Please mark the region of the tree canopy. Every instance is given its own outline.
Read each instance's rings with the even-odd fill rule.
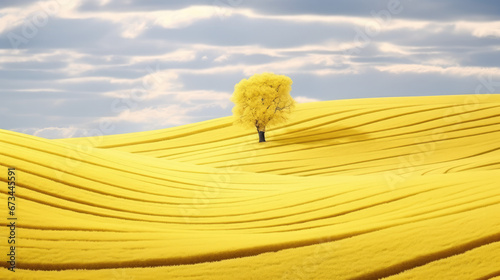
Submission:
[[[283,123],[287,121],[292,110],[295,106],[295,102],[290,95],[292,80],[288,77],[284,75],[278,75],[271,73],[254,74],[250,79],[242,79],[235,87],[231,100],[235,105],[232,111],[235,118],[235,124],[245,127],[254,127],[260,132],[265,132],[267,127]]]

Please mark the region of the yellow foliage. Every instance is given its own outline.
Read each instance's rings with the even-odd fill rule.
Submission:
[[[283,123],[287,120],[296,103],[290,95],[292,81],[289,77],[282,75],[278,75],[271,73],[254,74],[250,79],[242,79],[235,87],[231,100],[235,105],[232,111],[235,117],[235,124],[241,125],[245,127],[256,127],[258,131],[265,131],[266,127]]]

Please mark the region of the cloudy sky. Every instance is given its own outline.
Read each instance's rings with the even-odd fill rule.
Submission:
[[[254,73],[271,72],[291,76],[293,83],[292,96],[299,102],[353,98],[480,93],[500,92],[500,4],[495,0],[474,1],[470,0],[353,0],[347,1],[307,0],[195,0],[191,1],[157,0],[1,0],[0,5],[0,129],[7,129],[49,138],[59,138],[101,134],[114,134],[165,128],[230,115],[232,106],[229,98],[236,83]]]

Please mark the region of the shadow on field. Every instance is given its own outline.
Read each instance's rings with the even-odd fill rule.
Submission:
[[[272,136],[270,134],[269,140],[277,143],[288,144],[306,144],[317,142],[326,142],[332,144],[354,142],[370,139],[370,134],[361,130],[356,128],[338,125],[333,126],[321,127],[301,130],[290,129],[290,128],[273,131]],[[319,143],[315,143],[316,146]]]

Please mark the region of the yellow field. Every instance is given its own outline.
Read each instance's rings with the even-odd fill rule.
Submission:
[[[257,132],[235,128],[230,117],[161,130],[103,137],[49,140],[0,129],[0,164],[1,262],[0,279],[365,279],[500,279],[500,95],[463,95],[451,96],[364,99],[300,104],[288,125],[267,130],[267,143],[257,143]],[[9,167],[17,168],[16,211],[16,272],[7,271],[8,246],[7,171]]]

